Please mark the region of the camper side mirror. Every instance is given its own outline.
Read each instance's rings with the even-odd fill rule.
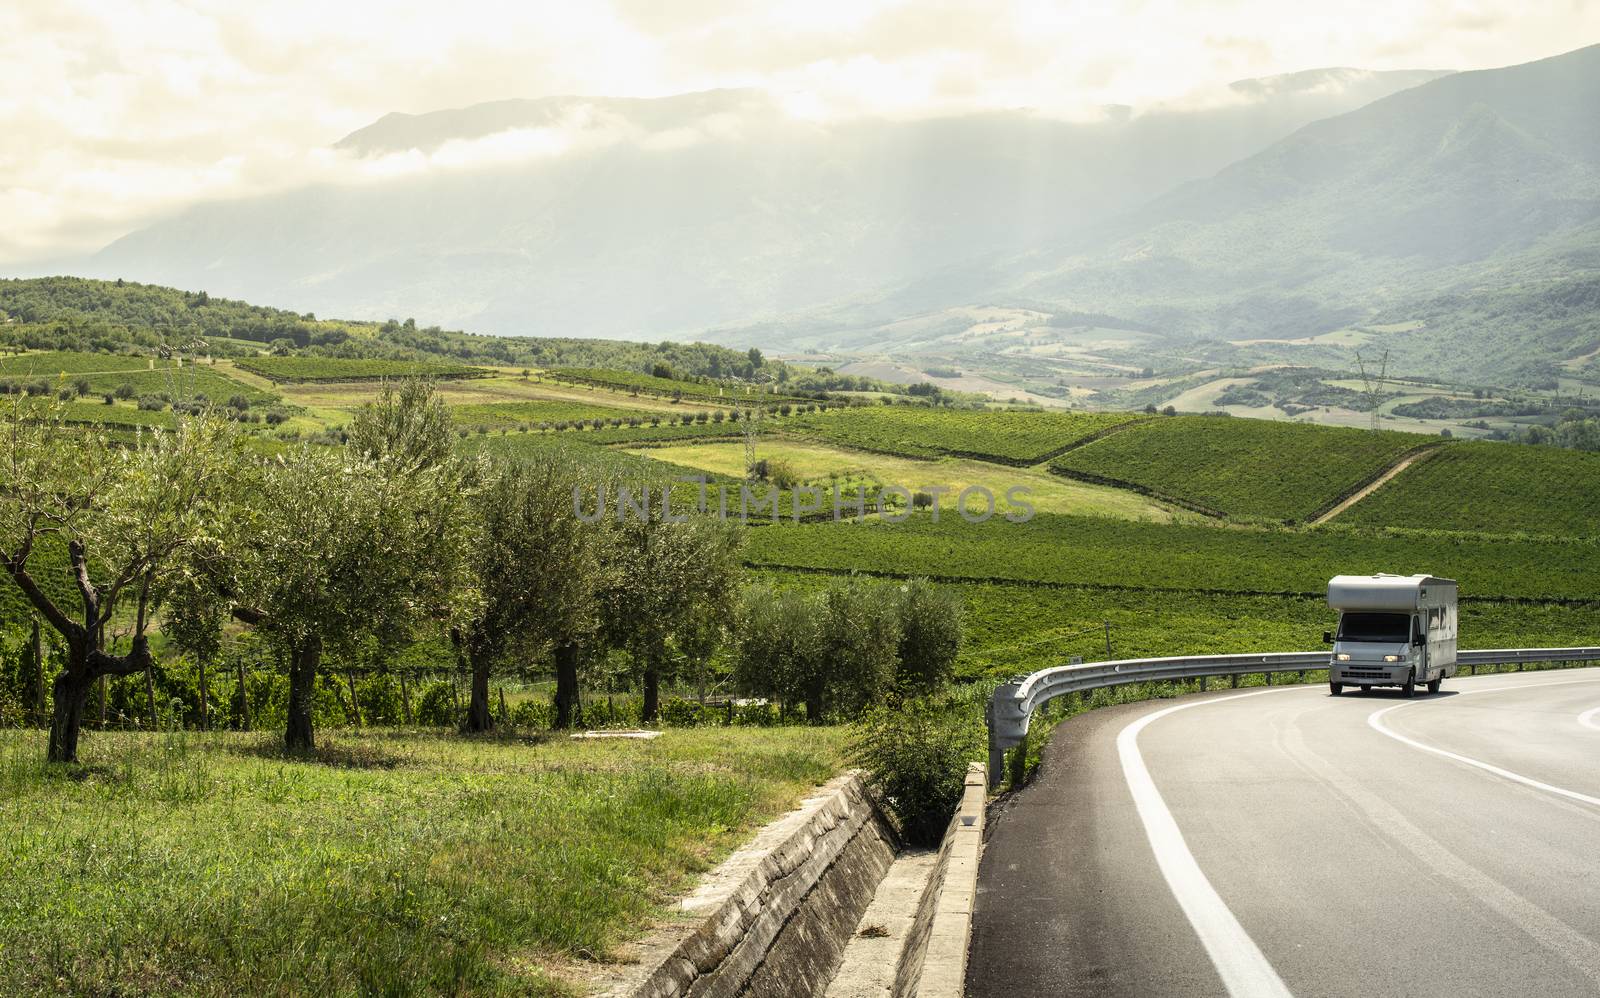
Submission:
[[[1324,643],[1329,644],[1334,643],[1334,636],[1332,631],[1324,631],[1323,638]]]
[[[1426,640],[1424,635],[1419,633],[1413,636],[1412,643],[1413,647],[1424,647]]]

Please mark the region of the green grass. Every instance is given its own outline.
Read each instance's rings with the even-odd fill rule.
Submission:
[[[1038,469],[1005,467],[987,461],[947,457],[931,461],[853,450],[780,435],[767,435],[756,444],[757,458],[785,463],[802,482],[828,490],[836,483],[847,496],[859,483],[874,494],[884,487],[899,486],[912,490],[940,487],[950,490],[941,500],[953,517],[961,492],[969,487],[984,487],[995,497],[997,514],[1020,512],[1006,497],[1014,486],[1028,490],[1017,496],[1038,511],[1166,521],[1170,510],[1137,493],[1073,481]],[[745,449],[742,440],[720,442],[695,442],[644,446],[632,452],[736,480],[744,475]],[[980,493],[969,499],[969,508],[980,514],[986,507]]]
[[[444,362],[421,362],[374,359],[349,359],[292,356],[288,357],[257,357],[237,360],[235,365],[244,370],[280,383],[359,381],[406,377],[451,378],[478,377],[490,373],[487,369]]]
[[[1425,572],[1458,579],[1463,597],[1502,596],[1536,599],[1600,600],[1600,542],[1358,530],[1326,527],[1308,530],[1264,530],[1040,514],[1028,523],[1014,524],[997,517],[984,524],[969,524],[947,512],[936,525],[925,512],[899,525],[886,523],[792,525],[753,532],[745,556],[754,565],[809,568],[833,572],[859,571],[976,580],[1013,581],[1063,585],[1315,595],[1324,591],[1328,578],[1340,573]]]
[[[0,977],[7,991],[112,994],[566,994],[580,960],[605,959],[732,847],[841,768],[843,732],[828,729],[669,731],[656,741],[470,740],[451,735],[373,730],[331,736],[313,761],[285,760],[268,734],[86,734],[81,768],[50,773],[41,765],[42,733],[0,732],[0,864],[6,871],[0,914]]]
[[[1505,443],[1470,442],[1456,444],[1415,464],[1341,515],[1338,522],[1355,525],[1412,527],[1492,533],[1525,533],[1564,536],[1600,536],[1600,454]]]
[[[1151,420],[1062,455],[1051,463],[1052,469],[1077,478],[1132,486],[1218,515],[1299,523],[1328,507],[1399,460],[1403,454],[1435,438],[1389,431],[1378,432],[1249,419],[1199,416],[1180,416]]]
[[[909,407],[865,407],[814,413],[783,420],[780,425],[788,432],[817,437],[849,447],[911,457],[961,456],[1018,465],[1036,463],[1089,437],[1143,418],[1134,413],[1061,413],[1024,411],[950,410]]]

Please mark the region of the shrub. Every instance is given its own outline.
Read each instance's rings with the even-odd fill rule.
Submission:
[[[780,724],[781,720],[776,705],[764,701],[735,705],[734,716],[735,726],[754,727],[771,727]]]
[[[281,425],[289,419],[289,415],[284,410],[274,409],[267,413],[265,418],[267,425],[275,427]]]
[[[234,394],[229,397],[226,403],[226,407],[238,411],[244,411],[250,409],[250,402],[245,396],[238,394]]]
[[[930,695],[876,708],[863,717],[851,748],[852,762],[866,770],[865,782],[882,807],[894,817],[904,838],[914,846],[938,845],[961,800],[968,761],[980,758],[984,743],[981,713],[970,699]]]
[[[88,395],[91,390],[91,385],[89,379],[85,377],[78,377],[72,381],[71,386],[75,395],[81,396]]]
[[[416,706],[416,720],[419,725],[435,727],[454,727],[457,723],[454,686],[450,682],[443,680],[436,680],[423,687]]]
[[[166,407],[166,403],[160,399],[152,396],[144,396],[139,398],[137,405],[138,409],[144,411],[163,411]]]
[[[520,701],[510,709],[510,722],[514,727],[534,729],[548,729],[553,727],[555,715],[553,705],[549,700],[536,698]]]
[[[670,697],[660,706],[660,719],[663,727],[694,727],[716,722],[716,714],[695,701],[677,697]]]

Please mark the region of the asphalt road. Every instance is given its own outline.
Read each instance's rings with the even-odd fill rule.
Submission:
[[[1600,994],[1600,668],[1453,678],[1439,695],[1406,700],[1395,690],[1330,697],[1325,686],[1219,693],[1098,710],[1059,726],[1036,781],[1000,805],[982,861],[969,964],[968,995],[1015,997],[1040,995],[1559,996]]]

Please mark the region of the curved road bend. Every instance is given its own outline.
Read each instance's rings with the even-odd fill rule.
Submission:
[[[994,818],[980,873],[967,988],[972,996],[1113,995],[1157,996],[1594,995],[1600,992],[1600,668],[1456,678],[1438,695],[1405,700],[1395,690],[1330,697],[1325,686],[1211,694],[1103,709],[1078,716],[1057,728],[1037,781],[1008,800]]]

